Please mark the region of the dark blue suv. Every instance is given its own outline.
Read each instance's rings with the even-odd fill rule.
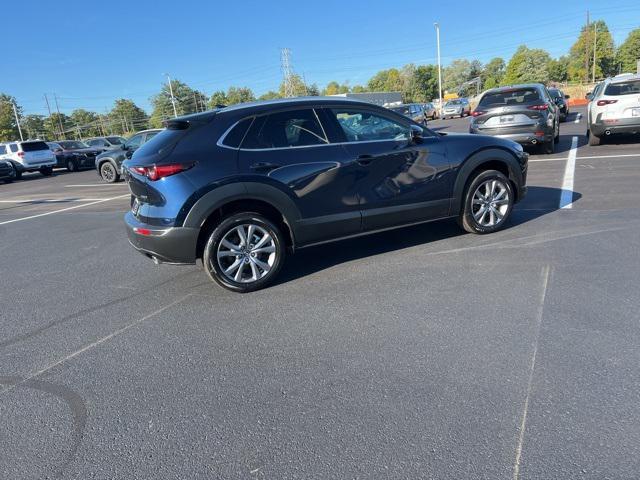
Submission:
[[[123,167],[132,194],[131,211],[125,216],[130,242],[135,248],[158,263],[193,264],[200,257],[209,276],[224,287],[241,293],[264,287],[277,275],[287,252],[330,241],[433,220],[456,217],[465,231],[488,234],[503,227],[515,202],[524,197],[528,155],[513,141],[484,136],[436,133],[392,111],[366,103],[346,99],[313,97],[242,104],[166,121],[166,129],[136,151]]]

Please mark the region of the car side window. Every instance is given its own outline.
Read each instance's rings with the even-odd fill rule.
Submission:
[[[134,136],[126,142],[127,147],[131,148],[135,148],[139,147],[142,143],[143,135],[139,134]]]
[[[331,110],[342,130],[348,142],[370,141],[393,140],[408,140],[410,137],[410,127],[380,114],[371,112],[363,109],[345,108],[333,108]]]
[[[6,147],[4,145],[0,145],[0,155],[2,154],[6,154]]]
[[[146,139],[145,137],[144,143],[148,142],[150,140],[156,135],[160,132],[154,131],[156,132],[150,132],[146,134]]]
[[[232,148],[239,148],[239,147],[243,140],[247,131],[254,119],[253,117],[249,117],[238,122],[234,125],[232,127],[222,140],[222,145]]]
[[[256,118],[242,142],[242,149],[259,149],[284,148],[319,145],[329,143],[313,109],[300,109],[276,113]]]
[[[18,151],[18,147],[17,144],[10,144],[9,147],[11,151],[12,152],[14,153]]]

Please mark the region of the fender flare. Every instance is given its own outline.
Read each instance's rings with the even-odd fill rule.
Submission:
[[[189,228],[201,228],[207,219],[212,213],[226,204],[239,200],[252,200],[261,201],[269,204],[279,211],[295,236],[294,228],[300,218],[300,213],[293,201],[286,193],[271,185],[253,182],[235,182],[214,188],[197,199],[188,210],[179,214],[176,223]]]
[[[506,150],[499,148],[489,148],[475,152],[468,157],[461,165],[453,187],[453,196],[451,208],[451,215],[458,215],[462,205],[464,192],[473,171],[480,166],[485,163],[496,161],[503,163],[508,168],[509,174],[509,178],[517,186],[523,184],[523,174],[519,163],[515,156]]]

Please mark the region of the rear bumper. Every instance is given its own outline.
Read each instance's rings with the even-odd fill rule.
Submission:
[[[51,160],[36,164],[25,164],[13,163],[15,169],[19,172],[37,171],[41,169],[41,168],[54,167],[56,166],[56,159]]]
[[[534,145],[546,142],[553,141],[553,133],[545,130],[538,134],[534,131],[522,132],[510,132],[499,129],[483,129],[471,128],[469,133],[476,134],[490,135],[494,137],[507,139],[523,145]]]
[[[589,126],[592,134],[599,137],[605,135],[608,130],[611,134],[634,133],[640,133],[640,117],[636,117],[634,118],[617,119],[606,121],[597,121]]]
[[[194,264],[196,260],[196,248],[200,229],[183,227],[175,227],[161,228],[139,222],[131,211],[125,215],[125,222],[129,241],[133,247],[141,253],[159,263],[184,264]]]

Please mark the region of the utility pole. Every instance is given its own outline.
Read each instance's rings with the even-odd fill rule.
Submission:
[[[17,111],[16,105],[14,101],[11,101],[15,118],[19,132],[21,141],[24,141],[20,123]]]
[[[437,49],[438,76],[439,94],[439,104],[440,116],[442,116],[442,85],[441,66],[440,43],[440,28],[438,23],[434,23],[435,29],[436,29]]]
[[[592,78],[592,82],[595,83],[596,60],[596,55],[597,35],[597,24],[598,23],[594,22],[594,35],[593,56],[593,61]]]
[[[50,123],[54,131],[53,133],[55,134],[56,127],[54,124],[52,117],[52,115],[49,102],[48,103],[48,98],[46,94],[44,94],[44,96],[49,114],[49,117]],[[56,139],[57,141],[58,137],[56,134]]]
[[[293,75],[293,71],[290,62],[290,50],[287,48],[283,48],[281,51],[281,67],[283,72],[285,92],[284,91],[285,97],[292,97],[295,95],[293,83],[292,79]]]
[[[170,77],[167,73],[163,74],[167,77],[169,84],[170,94],[174,113],[174,117],[178,117],[177,112],[175,98],[173,92],[172,86],[172,82]]]
[[[199,112],[199,105],[198,101],[195,90],[193,93],[195,108],[196,113]]]
[[[585,35],[585,79],[588,83],[589,75],[589,62],[590,58],[589,51],[589,35],[590,17],[588,9],[587,11]]]
[[[57,96],[54,92],[54,99],[58,116],[58,120],[60,128],[61,134],[63,140],[66,140],[66,135],[65,135],[63,126],[61,120],[61,115],[59,109],[57,98]]]

